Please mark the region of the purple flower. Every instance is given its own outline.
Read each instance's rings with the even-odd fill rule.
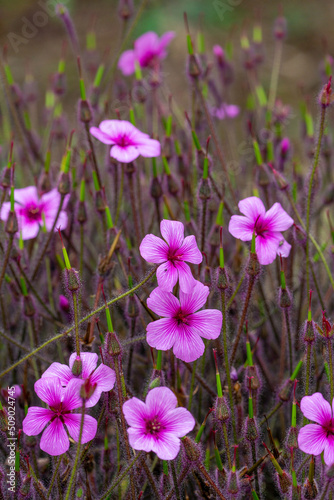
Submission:
[[[73,414],[72,410],[82,407],[83,402],[79,395],[79,391],[82,383],[80,380],[71,380],[64,390],[59,379],[54,377],[40,378],[34,385],[35,391],[39,398],[49,406],[49,409],[38,407],[29,407],[27,415],[23,421],[23,432],[30,436],[37,435],[45,429],[40,440],[40,448],[47,453],[53,456],[61,455],[69,449],[69,439],[64,426],[65,424],[69,434],[75,441],[79,440],[80,427],[81,417],[81,413]],[[91,440],[95,437],[97,429],[97,420],[85,413],[81,443],[84,444]],[[49,426],[45,428],[49,422]]]
[[[332,408],[324,398],[321,393],[317,392],[310,396],[303,397],[301,401],[300,406],[302,412],[306,418],[317,423],[309,424],[301,428],[298,435],[298,443],[300,450],[308,454],[319,455],[324,451],[324,460],[326,464],[330,466],[334,463],[334,424]],[[333,398],[332,406],[334,410],[334,400]]]
[[[96,384],[95,390],[91,397],[86,402],[86,407],[93,407],[99,400],[102,392],[108,392],[113,388],[115,381],[115,372],[109,367],[102,363],[97,369],[98,354],[92,353],[80,352],[80,358],[82,362],[82,371],[79,377],[75,376],[72,372],[73,365],[77,357],[77,353],[73,353],[70,357],[69,362],[69,366],[56,362],[52,363],[48,369],[43,373],[42,378],[57,377],[65,388],[69,383],[72,379],[83,381],[89,378],[92,385]]]
[[[272,263],[278,254],[286,258],[290,254],[291,245],[286,242],[281,233],[289,228],[294,222],[292,218],[286,213],[279,203],[275,203],[267,212],[261,200],[256,197],[249,197],[239,202],[238,206],[240,211],[244,216],[233,215],[229,224],[229,232],[236,238],[246,241],[252,240],[253,231],[255,231],[256,239],[256,251],[260,264],[265,265]]]
[[[33,186],[14,190],[14,198],[15,202],[14,206],[17,216],[19,229],[22,233],[23,240],[31,239],[36,237],[40,229],[44,224],[43,218],[44,216],[46,230],[51,231],[55,221],[60,203],[61,199],[61,195],[56,188],[44,194],[39,199],[37,189],[34,185]],[[56,227],[66,228],[68,219],[66,212],[61,210],[56,223]],[[7,220],[10,210],[10,202],[5,202],[1,208],[0,217],[3,220]],[[70,196],[65,196],[63,207],[65,209]],[[19,232],[15,235],[19,238]]]
[[[161,264],[158,268],[156,273],[159,287],[165,291],[172,291],[174,286],[179,278],[180,289],[185,293],[190,293],[194,288],[196,281],[193,277],[189,267],[185,261],[195,264],[200,264],[203,257],[197,246],[195,236],[188,236],[184,239],[184,225],[178,221],[161,220],[160,229],[163,239],[159,238],[152,234],[146,235],[141,243],[139,250],[141,255],[146,261],[157,264]]]
[[[221,120],[228,118],[234,118],[238,116],[240,111],[240,108],[236,105],[223,103],[218,107],[212,107],[210,110],[212,115]]]
[[[197,359],[203,354],[205,347],[201,337],[208,339],[216,339],[220,334],[222,323],[222,314],[219,310],[211,309],[199,310],[206,302],[209,292],[209,288],[201,283],[197,282],[191,294],[186,294],[180,289],[180,299],[177,299],[171,292],[165,292],[159,287],[155,289],[147,300],[147,305],[151,310],[163,318],[152,322],[147,325],[147,341],[150,346],[160,350],[167,350],[173,347],[173,352],[176,357],[187,362],[191,362]]]
[[[152,451],[156,453],[159,458],[163,460],[173,460],[177,455],[180,449],[180,438],[184,436],[194,428],[195,424],[195,420],[189,411],[182,407],[176,409],[177,403],[177,399],[171,390],[166,387],[160,387],[150,390],[146,398],[145,403],[134,397],[127,401],[123,405],[123,410],[125,418],[130,427],[128,430],[130,444],[134,449],[148,452]]]
[[[129,122],[124,120],[105,120],[100,123],[99,127],[90,127],[90,133],[104,144],[112,145],[110,152],[110,156],[123,163],[129,163],[131,162],[141,155],[145,157],[158,157],[161,153],[161,147],[159,141],[152,139],[146,134],[142,132]]]
[[[139,37],[134,43],[134,50],[127,50],[121,55],[118,64],[118,66],[124,75],[132,75],[135,71],[135,62],[138,62],[139,66],[143,68],[148,67],[152,67],[157,60],[163,60],[167,54],[166,48],[174,37],[175,33],[171,31],[164,34],[159,38],[157,34],[153,32],[148,32]]]

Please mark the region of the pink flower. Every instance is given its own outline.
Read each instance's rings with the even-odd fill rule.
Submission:
[[[47,231],[51,231],[55,221],[60,203],[61,199],[61,195],[56,188],[44,194],[39,199],[37,189],[34,185],[33,186],[14,190],[14,198],[15,202],[14,206],[17,216],[19,229],[22,233],[23,240],[31,239],[36,237],[40,228],[44,226],[43,216],[45,219],[45,226]],[[69,196],[65,196],[63,206],[56,223],[56,226],[65,229],[67,225],[68,218],[66,213],[63,209],[65,209],[68,201]],[[5,202],[1,208],[0,217],[3,220],[7,220],[10,209],[10,202]],[[19,238],[19,232],[15,235]]]
[[[229,232],[236,238],[246,241],[252,240],[253,231],[255,231],[256,239],[256,251],[260,264],[265,265],[272,263],[277,255],[281,255],[282,257],[286,257],[290,254],[291,245],[286,242],[281,233],[289,228],[294,222],[292,218],[286,213],[279,203],[275,203],[267,213],[261,200],[256,197],[249,197],[239,202],[238,206],[240,211],[244,216],[233,215],[229,224]]]
[[[240,108],[236,105],[223,103],[220,107],[215,107],[211,108],[211,114],[220,120],[222,120],[228,118],[234,118],[238,116],[240,111]]]
[[[177,299],[171,292],[165,292],[159,287],[155,289],[147,300],[148,307],[154,312],[163,318],[152,322],[147,325],[147,341],[150,346],[165,351],[173,347],[173,352],[176,357],[187,362],[191,362],[197,359],[203,354],[205,347],[201,337],[208,339],[216,339],[220,334],[222,323],[222,314],[219,310],[211,309],[199,310],[206,302],[209,292],[209,288],[201,283],[196,281],[196,285],[191,294],[186,294],[180,289],[180,299]]]
[[[152,67],[153,63],[158,60],[163,60],[167,54],[166,48],[174,37],[175,33],[171,31],[166,33],[159,38],[157,34],[153,32],[148,32],[139,37],[134,43],[134,50],[127,50],[121,55],[118,64],[118,66],[124,75],[129,75],[135,73],[135,62],[138,62],[139,66],[143,68],[148,67]]]
[[[79,377],[78,377],[72,373],[72,368],[77,356],[75,352],[70,357],[69,362],[69,366],[56,362],[52,363],[48,369],[43,373],[42,378],[56,377],[61,381],[62,386],[66,387],[72,379],[83,381],[89,378],[92,385],[96,384],[95,390],[91,397],[86,402],[86,407],[93,407],[99,400],[102,392],[108,392],[113,388],[115,381],[115,372],[109,367],[102,363],[97,369],[98,354],[94,353],[80,352],[80,358],[82,362],[82,371]]]
[[[41,400],[48,404],[49,409],[37,407],[29,407],[27,415],[23,421],[23,432],[30,436],[38,435],[45,429],[42,435],[40,443],[40,448],[47,453],[53,456],[61,455],[69,449],[69,439],[64,426],[65,425],[70,436],[77,442],[79,438],[81,417],[80,413],[72,414],[72,410],[82,407],[83,402],[79,395],[79,392],[82,382],[78,380],[71,380],[66,388],[63,388],[59,379],[54,377],[50,378],[40,378],[34,385],[36,393]],[[85,413],[81,443],[84,444],[91,440],[95,437],[97,429],[97,420]],[[49,426],[45,428],[49,422]]]
[[[90,133],[104,144],[112,145],[110,152],[110,156],[123,163],[129,163],[131,162],[141,155],[145,157],[158,157],[161,153],[161,147],[159,141],[152,139],[146,134],[140,131],[133,125],[129,122],[124,120],[105,120],[100,123],[99,127],[90,127]]]
[[[146,398],[145,403],[135,397],[132,398],[123,404],[123,410],[125,418],[130,427],[128,430],[130,445],[136,450],[142,450],[148,452],[152,451],[156,453],[159,458],[163,460],[173,460],[179,452],[180,448],[180,438],[184,436],[194,428],[195,424],[195,420],[189,411],[182,407],[176,409],[177,403],[177,399],[171,390],[166,387],[159,387],[150,390]]]
[[[317,423],[309,424],[301,428],[298,435],[298,443],[300,450],[308,454],[319,455],[324,451],[324,460],[326,464],[330,466],[334,463],[334,422],[333,418],[334,402],[333,398],[332,409],[329,403],[325,400],[321,393],[316,392],[311,396],[304,396],[301,401],[300,406],[302,412],[306,418]]]
[[[140,245],[140,254],[146,261],[157,264],[161,264],[158,268],[156,273],[159,287],[165,291],[172,291],[178,279],[182,291],[189,294],[194,288],[196,281],[193,277],[189,267],[185,261],[195,264],[200,264],[203,257],[196,244],[195,236],[188,236],[184,239],[184,225],[178,221],[161,220],[160,229],[163,239],[159,238],[152,234],[146,235]]]

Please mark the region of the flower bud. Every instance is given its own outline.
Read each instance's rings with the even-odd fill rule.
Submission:
[[[71,269],[66,269],[67,283],[68,290],[72,293],[76,292],[80,287],[80,283],[79,274],[74,268],[69,268]]]
[[[7,187],[8,189],[11,185],[11,180],[12,172],[11,168],[5,167],[3,171],[1,183],[1,186],[6,189]]]
[[[228,492],[232,495],[237,495],[237,494],[239,491],[239,481],[236,472],[232,471],[231,471],[229,475],[228,486]]]
[[[332,93],[331,84],[331,76],[327,84],[325,84],[320,93],[319,98],[319,102],[323,108],[325,108],[329,106],[333,103],[334,97]]]
[[[78,205],[77,214],[77,220],[80,224],[84,224],[87,220],[87,215],[86,206],[84,201],[79,201]]]
[[[73,363],[72,370],[73,375],[77,376],[78,377],[81,375],[82,371],[82,361],[80,357],[81,356],[77,356]]]
[[[40,192],[44,194],[45,193],[49,192],[51,189],[51,185],[49,172],[43,171],[40,178],[39,182]]]
[[[30,492],[31,482],[31,477],[30,475],[26,475],[21,484],[19,491],[19,496],[24,498],[24,497],[28,496]]]
[[[279,293],[279,304],[282,309],[290,308],[292,304],[292,300],[290,291],[287,290],[289,289],[284,288],[280,288]]]
[[[29,294],[24,296],[24,313],[26,317],[30,318],[34,316],[36,311],[35,308],[33,300]]]
[[[164,156],[168,161],[172,156],[173,152],[172,143],[171,137],[167,136],[166,135],[162,148],[162,156]]]
[[[102,190],[98,190],[95,194],[95,206],[97,211],[102,214],[106,212],[105,211],[106,205],[104,196]]]
[[[70,187],[71,189],[70,180],[70,174],[67,172],[61,172],[61,173],[58,185],[58,190],[61,195],[65,195],[69,193],[70,193]]]
[[[257,391],[261,386],[260,378],[259,377],[257,367],[253,365],[254,366],[247,366],[246,371],[246,375],[245,379],[247,382],[247,388],[249,388],[249,383],[250,385],[250,389],[253,391]]]
[[[315,481],[310,482],[308,478],[307,478],[303,486],[303,495],[306,500],[311,500],[316,498],[318,494],[318,489],[317,485]]]
[[[173,175],[172,174],[168,174],[170,175],[167,175],[167,181],[168,191],[171,195],[175,196],[179,190],[178,184],[177,183]]]
[[[187,62],[187,70],[188,76],[192,78],[193,79],[197,79],[201,74],[201,70],[199,61],[194,54],[190,54],[188,57]]]
[[[304,342],[311,344],[315,341],[315,325],[313,320],[309,321],[306,321],[306,323],[303,336],[304,340]]]
[[[81,398],[85,401],[89,399],[94,393],[97,386],[97,383],[92,384],[90,378],[90,377],[85,380],[80,389],[80,394]]]
[[[201,455],[198,445],[188,437],[186,436],[183,440],[182,438],[182,443],[184,447],[185,453],[190,462],[195,462],[199,460]]]
[[[92,120],[92,110],[90,105],[88,101],[86,100],[80,99],[79,104],[79,120],[83,123],[90,123]]]
[[[133,4],[132,0],[120,0],[118,8],[118,14],[121,19],[125,21],[129,20],[133,14],[134,10]]]
[[[211,190],[210,186],[209,181],[207,178],[205,179],[202,178],[200,183],[199,192],[199,198],[204,201],[205,200],[207,200],[211,198]]]
[[[2,407],[1,402],[0,403],[0,430],[5,433],[7,433],[8,429],[8,418],[6,410]]]
[[[282,16],[281,16],[277,18],[276,19],[274,23],[274,35],[276,39],[282,40],[286,37],[287,33],[287,23],[286,19]]]
[[[220,290],[225,290],[228,288],[229,284],[228,275],[227,275],[225,267],[223,268],[219,267],[217,270],[217,288]]]
[[[158,178],[159,177],[153,177],[151,184],[150,191],[151,196],[155,199],[159,199],[162,195],[162,189],[161,184]]]
[[[106,348],[109,355],[113,357],[115,356],[119,356],[120,355],[122,351],[121,346],[115,333],[113,332],[107,332],[106,337],[105,344],[106,342]]]
[[[289,475],[284,471],[282,471],[282,474],[277,474],[276,473],[279,484],[281,490],[283,494],[287,494],[289,492],[292,482],[292,481]]]
[[[289,449],[293,448],[294,449],[298,449],[298,439],[297,441],[298,435],[298,431],[296,427],[290,427],[290,429],[289,429],[286,441],[286,447]]]
[[[218,397],[216,400],[215,411],[216,419],[223,423],[227,422],[230,418],[230,410],[227,402],[225,398],[223,397]]]
[[[247,274],[252,277],[255,277],[259,275],[261,267],[258,260],[256,253],[250,253],[250,255],[248,263],[246,269]]]
[[[5,230],[8,234],[13,235],[17,233],[18,231],[18,225],[17,216],[15,211],[9,211],[9,212],[5,227]]]
[[[280,391],[278,395],[279,399],[283,402],[286,402],[290,400],[291,395],[293,387],[293,381],[289,380],[287,380]]]
[[[59,96],[63,96],[65,94],[66,90],[66,76],[64,72],[56,72],[52,77],[52,89],[55,95]]]
[[[245,427],[245,437],[249,442],[253,442],[257,440],[259,435],[256,423],[254,418],[251,418],[247,416]]]

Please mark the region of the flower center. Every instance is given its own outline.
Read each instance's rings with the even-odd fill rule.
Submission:
[[[38,206],[32,205],[28,207],[27,207],[25,211],[25,214],[28,219],[32,221],[37,221],[41,220],[41,208]]]
[[[183,312],[181,308],[180,308],[176,315],[173,317],[177,320],[178,324],[178,325],[183,324],[188,324],[187,319],[187,315]]]
[[[148,434],[154,435],[158,434],[163,427],[162,425],[158,419],[158,417],[154,417],[154,418],[146,422],[146,430]]]
[[[125,134],[118,139],[117,144],[121,147],[126,147],[132,145],[131,141],[129,139]]]
[[[325,426],[324,425],[324,429],[326,432],[326,437],[328,437],[330,435],[334,435],[334,432],[333,419],[330,419],[329,423]]]
[[[265,234],[268,230],[268,228],[265,222],[262,220],[260,215],[259,215],[255,223],[255,231],[257,236],[264,236]]]

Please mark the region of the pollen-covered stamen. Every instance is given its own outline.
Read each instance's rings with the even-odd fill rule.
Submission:
[[[161,423],[158,418],[159,417],[154,417],[154,418],[147,421],[146,424],[146,430],[148,434],[155,435],[159,433],[163,428],[162,424]]]

